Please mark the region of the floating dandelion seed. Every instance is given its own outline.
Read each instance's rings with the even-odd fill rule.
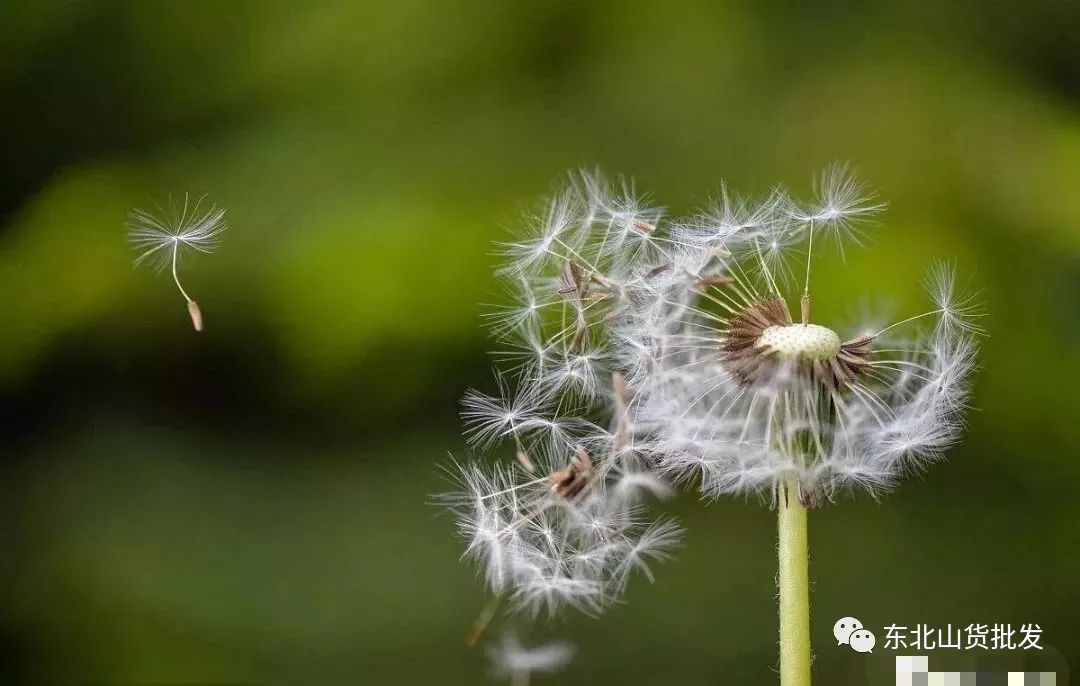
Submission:
[[[179,291],[186,301],[193,326],[196,331],[202,331],[203,323],[201,311],[195,300],[190,297],[182,285],[178,273],[178,266],[182,253],[189,249],[202,253],[210,253],[216,247],[220,234],[227,229],[225,210],[208,203],[204,208],[205,195],[201,197],[191,206],[189,197],[186,193],[182,204],[177,204],[170,198],[166,208],[158,208],[157,214],[138,209],[131,211],[127,225],[129,241],[138,253],[134,264],[152,263],[160,269],[169,268]]]
[[[487,653],[491,662],[493,674],[497,677],[509,680],[511,686],[528,686],[532,673],[552,673],[566,666],[572,659],[576,651],[575,645],[565,642],[553,642],[530,647],[523,646],[514,634],[505,634],[497,646],[489,648]]]

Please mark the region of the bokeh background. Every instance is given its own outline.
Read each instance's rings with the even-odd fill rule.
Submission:
[[[684,0],[608,3],[307,0],[295,2],[5,0],[0,7],[0,422],[0,639],[3,683],[477,684],[489,680],[483,648],[465,648],[463,634],[485,599],[473,571],[460,563],[451,521],[426,502],[445,486],[436,466],[461,450],[456,402],[468,386],[491,389],[490,364],[478,303],[496,300],[491,243],[512,227],[521,206],[550,191],[566,171],[584,166],[632,176],[676,215],[698,209],[725,179],[736,188],[760,193],[779,180],[806,194],[814,172],[833,160],[852,160],[890,206],[871,249],[821,261],[815,312],[841,324],[866,300],[921,312],[920,281],[929,262],[948,257],[984,296],[988,330],[967,441],[949,459],[878,503],[864,497],[814,512],[811,522],[814,634],[817,684],[892,684],[890,652],[861,656],[835,645],[830,630],[836,617],[856,614],[870,629],[892,624],[1039,623],[1045,649],[986,657],[951,650],[932,653],[938,668],[1056,668],[1061,684],[1080,666],[1080,49],[1077,2],[781,2]],[[774,517],[757,502],[702,503],[688,495],[669,506],[689,528],[686,548],[652,586],[639,578],[626,603],[599,619],[573,617],[516,628],[528,640],[569,639],[580,647],[572,667],[537,684],[775,684]],[[206,194],[228,210],[231,227],[217,253],[185,264],[186,285],[203,306],[208,329],[195,335],[168,275],[133,269],[123,226],[129,209],[185,193]]]

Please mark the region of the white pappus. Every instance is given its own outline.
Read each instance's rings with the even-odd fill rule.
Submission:
[[[672,227],[673,241],[682,247],[681,261],[719,264],[724,278],[706,288],[689,288],[675,277],[653,283],[622,334],[625,364],[633,370],[634,418],[649,434],[651,464],[663,474],[697,484],[706,496],[755,492],[774,500],[782,484],[794,485],[805,506],[815,505],[850,487],[876,492],[894,485],[905,472],[937,459],[959,437],[974,360],[977,309],[971,295],[956,295],[952,270],[941,266],[932,269],[928,287],[935,307],[884,327],[856,330],[842,336],[831,328],[811,322],[811,274],[815,241],[828,236],[841,245],[863,231],[858,222],[880,211],[842,164],[829,169],[817,180],[817,196],[809,208],[802,208],[779,189],[750,214],[725,195],[717,217],[751,216],[755,219],[703,227],[701,221]],[[794,318],[788,302],[800,303]],[[784,256],[777,258],[777,245],[784,246]],[[791,278],[801,267],[803,279]]]
[[[493,333],[504,349],[495,355],[508,364],[496,374],[496,396],[470,391],[464,399],[462,415],[469,441],[477,452],[489,454],[504,446],[507,460],[454,462],[447,469],[458,488],[439,498],[456,512],[459,530],[467,542],[465,556],[477,561],[492,593],[531,614],[549,614],[566,605],[595,614],[619,598],[635,570],[652,579],[651,563],[666,560],[680,539],[681,530],[672,520],[652,514],[646,501],[671,494],[668,484],[644,461],[640,434],[631,417],[629,389],[618,366],[616,328],[626,319],[649,268],[666,248],[656,229],[664,211],[644,206],[625,185],[613,187],[597,175],[584,174],[527,222],[532,230],[501,247],[509,262],[498,272],[513,295],[511,305],[500,308],[490,317]]]

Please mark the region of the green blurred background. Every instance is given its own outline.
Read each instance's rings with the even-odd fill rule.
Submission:
[[[462,637],[485,598],[472,570],[460,563],[452,523],[425,502],[444,485],[435,465],[461,452],[456,401],[469,385],[491,386],[480,302],[496,300],[491,244],[567,170],[585,166],[631,175],[677,215],[701,207],[724,177],[736,188],[760,193],[779,180],[808,193],[812,174],[833,160],[852,160],[890,205],[872,249],[821,260],[815,309],[828,323],[848,322],[863,301],[891,303],[896,312],[921,311],[920,279],[932,259],[949,257],[985,296],[988,330],[968,437],[949,459],[878,503],[865,497],[813,512],[811,530],[816,684],[892,684],[890,652],[863,656],[835,646],[830,627],[840,615],[856,615],[873,630],[888,624],[1040,623],[1045,651],[998,655],[1002,667],[1076,670],[1080,664],[1080,303],[1080,5],[1075,2],[652,2],[197,2],[6,0],[0,6],[0,255],[1,509],[0,619],[3,683],[119,683],[476,684],[488,679],[483,649],[466,649]],[[686,548],[652,586],[639,578],[626,603],[603,616],[516,626],[529,641],[561,637],[580,645],[572,667],[538,684],[775,684],[774,519],[759,503],[730,500],[706,506],[688,495],[670,506],[689,528]],[[167,275],[132,268],[123,226],[128,210],[189,190],[227,207],[231,226],[217,254],[187,262],[185,284],[203,306],[208,330],[197,336]],[[971,652],[937,651],[931,666],[964,670],[977,664]]]

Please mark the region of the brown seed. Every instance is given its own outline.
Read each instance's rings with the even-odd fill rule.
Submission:
[[[564,267],[563,273],[555,279],[557,292],[561,294],[566,294],[576,292],[581,288],[582,282],[582,275],[580,267],[574,261],[567,261]]]
[[[582,493],[589,484],[593,474],[593,466],[588,452],[582,447],[578,446],[569,466],[551,473],[548,477],[549,484],[556,494],[565,499],[571,499]]]
[[[671,263],[663,263],[655,267],[654,267],[646,273],[646,278],[652,278],[661,274],[671,269]]]
[[[195,300],[189,300],[187,304],[190,317],[195,331],[200,332],[203,330],[203,321],[201,311]]]

